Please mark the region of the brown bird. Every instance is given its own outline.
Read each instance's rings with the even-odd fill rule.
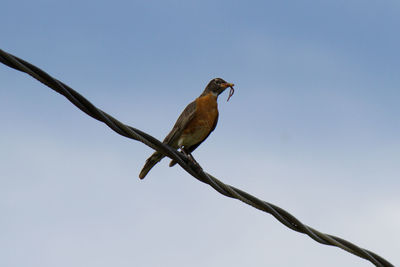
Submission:
[[[210,81],[201,95],[188,105],[181,114],[170,132],[164,139],[163,143],[168,145],[176,149],[179,149],[191,159],[193,160],[191,154],[210,134],[216,127],[218,119],[218,115],[217,98],[226,88],[230,87],[231,89],[228,100],[234,91],[233,88],[234,84],[226,82],[226,81],[220,78],[215,78]],[[156,151],[149,157],[139,175],[139,179],[143,179],[154,165],[158,163],[164,156],[162,153]],[[177,163],[173,159],[169,165],[171,167]]]

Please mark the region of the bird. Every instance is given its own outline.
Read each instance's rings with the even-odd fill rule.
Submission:
[[[217,124],[219,115],[217,99],[219,95],[229,87],[231,88],[228,99],[233,95],[234,90],[233,88],[234,84],[227,82],[221,78],[213,78],[207,85],[201,95],[189,104],[186,107],[178,118],[172,129],[162,142],[168,145],[175,149],[179,149],[184,154],[197,165],[197,163],[191,154],[210,134],[215,128]],[[147,159],[139,175],[139,179],[144,179],[147,174],[151,169],[155,165],[165,157],[162,153],[156,151]],[[175,165],[176,161],[172,160],[169,165],[171,167]]]

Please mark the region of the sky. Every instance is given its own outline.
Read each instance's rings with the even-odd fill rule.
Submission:
[[[166,135],[185,106],[196,98],[211,78],[220,77],[235,84],[235,95],[227,102],[227,92],[219,97],[219,122],[215,132],[192,154],[205,170],[223,181],[287,210],[304,223],[322,232],[338,236],[380,255],[395,265],[400,265],[400,178],[400,108],[399,104],[400,36],[400,3],[396,1],[327,0],[271,1],[43,1],[4,1],[0,18],[0,48],[39,67],[76,90],[98,107],[125,123],[161,139]],[[0,108],[1,120],[0,143],[0,266],[17,267],[118,266],[372,266],[369,262],[335,247],[320,245],[307,236],[288,229],[271,216],[235,200],[226,198],[193,178],[178,166],[169,169],[167,159],[155,166],[144,180],[138,180],[138,174],[152,150],[141,143],[120,136],[101,123],[87,116],[63,97],[27,75],[0,65]]]

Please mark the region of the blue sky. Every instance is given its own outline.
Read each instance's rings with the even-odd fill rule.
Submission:
[[[220,119],[217,129],[195,152],[194,156],[206,170],[222,180],[288,210],[305,223],[323,232],[336,235],[379,254],[396,265],[400,263],[400,197],[398,193],[400,166],[399,48],[400,5],[398,1],[169,1],[5,1],[0,18],[1,48],[30,62],[77,90],[100,108],[124,122],[163,139],[186,104],[198,96],[211,78],[220,77],[236,84],[236,93],[227,104],[225,94],[219,98]],[[368,262],[339,249],[320,245],[309,238],[287,229],[272,217],[234,200],[228,199],[195,180],[178,167],[168,168],[166,160],[156,166],[142,182],[137,177],[144,161],[153,152],[148,147],[120,136],[81,112],[61,96],[26,75],[3,66],[0,70],[0,110],[2,125],[0,133],[0,234],[1,266],[320,266],[371,266]]]

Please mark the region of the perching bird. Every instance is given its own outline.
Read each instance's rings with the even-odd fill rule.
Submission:
[[[176,149],[180,148],[183,153],[191,157],[191,153],[205,140],[216,127],[218,119],[218,115],[217,98],[226,88],[230,87],[231,89],[228,100],[233,93],[233,88],[234,84],[226,82],[226,81],[220,78],[213,78],[208,84],[202,94],[187,106],[181,114],[170,132],[164,139],[163,143],[168,145]],[[143,179],[154,165],[158,163],[164,156],[162,153],[156,151],[149,157],[139,175],[139,179]],[[177,163],[173,159],[169,166],[171,167]]]

